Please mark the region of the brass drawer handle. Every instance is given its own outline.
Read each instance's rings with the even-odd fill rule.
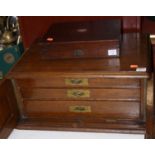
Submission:
[[[84,92],[77,91],[73,91],[73,93],[72,94],[77,97],[79,97],[84,95]]]
[[[70,106],[69,109],[70,112],[83,113],[91,112],[91,106]]]
[[[82,79],[72,79],[69,81],[73,84],[81,84],[82,83]]]
[[[67,96],[73,98],[79,98],[86,97],[90,97],[90,91],[88,90],[82,90],[74,89],[76,90],[72,89],[69,89],[71,90],[67,90]]]
[[[88,79],[84,78],[85,79],[65,79],[66,86],[67,85],[75,85],[88,86]]]

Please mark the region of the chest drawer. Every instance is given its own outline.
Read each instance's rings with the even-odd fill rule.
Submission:
[[[90,116],[94,117],[98,115],[102,118],[117,119],[138,119],[140,115],[140,106],[139,102],[122,102],[120,101],[116,102],[110,101],[112,102],[106,101],[49,101],[29,100],[24,100],[24,112],[27,117],[50,117],[54,115],[60,115],[85,116]]]
[[[26,79],[18,79],[17,82],[19,86],[19,87],[23,88],[27,87],[36,88],[50,88],[55,87],[59,88],[64,87],[80,87],[101,88],[99,87],[106,88],[140,88],[140,80],[138,79],[130,79],[122,78],[124,79],[110,78],[101,78],[83,77],[74,77],[76,78],[70,77],[55,77],[57,78],[52,77],[54,78],[50,78]]]
[[[23,98],[26,99],[30,99],[35,100],[33,99],[48,100],[117,100],[122,101],[120,100],[133,101],[139,101],[140,99],[140,89],[137,88],[133,89],[113,89],[115,88],[109,89],[102,89],[104,88],[98,89],[57,89],[39,88],[35,88],[29,89],[31,88],[24,88],[26,89],[21,89],[21,93]]]

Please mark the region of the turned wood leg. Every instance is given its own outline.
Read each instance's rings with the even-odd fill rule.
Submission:
[[[148,106],[146,109],[147,109],[147,111],[146,118],[147,116],[146,121],[146,129],[145,138],[150,139],[154,139],[155,138],[154,125],[154,114],[152,110],[153,108]]]
[[[151,78],[153,79],[148,82],[147,95],[146,111],[146,129],[145,138],[150,139],[155,139],[155,133],[154,128],[155,130],[154,125],[155,127],[155,123],[154,119],[155,121],[155,117],[154,113],[155,115],[154,104],[154,98],[153,100],[154,96],[153,98],[154,93],[153,93],[154,91],[153,78]]]

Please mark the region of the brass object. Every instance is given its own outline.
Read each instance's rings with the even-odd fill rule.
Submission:
[[[9,31],[5,31],[2,36],[1,40],[0,41],[1,44],[8,44],[13,42],[17,40],[17,36],[15,36],[14,37],[13,32]]]
[[[69,109],[70,112],[82,113],[86,113],[91,112],[91,106],[70,106]]]
[[[67,96],[71,98],[79,98],[90,97],[90,91],[88,90],[72,89],[68,90],[67,91]]]
[[[65,78],[65,84],[68,85],[75,85],[84,86],[88,86],[88,79],[87,78],[79,79],[81,78],[77,79],[78,78],[74,79],[75,78],[71,79],[67,78],[66,80]]]
[[[4,54],[3,58],[5,62],[9,64],[13,64],[15,62],[15,58],[13,54],[11,53],[8,53]]]

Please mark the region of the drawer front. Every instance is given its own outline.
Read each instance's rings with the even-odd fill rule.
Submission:
[[[140,106],[139,102],[127,102],[99,101],[41,101],[33,100],[35,101],[29,100],[24,100],[24,112],[27,117],[49,117],[57,114],[70,114],[79,116],[84,115],[89,115],[93,116],[98,115],[102,115],[103,118],[108,118],[133,119],[138,119],[140,115]]]
[[[119,57],[120,54],[119,49],[119,42],[117,41],[108,41],[104,43],[102,42],[92,43],[94,42],[88,43],[81,43],[63,44],[55,44],[43,46],[41,47],[41,51],[45,53],[43,53],[43,58],[46,59],[56,59],[73,58],[94,58],[115,57]]]
[[[36,99],[45,100],[43,99],[50,100],[114,100],[118,101],[116,100],[122,101],[120,100],[127,101],[140,101],[140,89],[101,89],[51,89],[35,88],[37,89],[31,88],[33,89],[27,88],[28,89],[24,88],[26,89],[21,89],[21,93],[24,99]]]
[[[87,78],[83,77],[79,78],[74,78],[70,77],[66,78],[62,78],[58,77],[59,78],[52,78],[34,79],[18,79],[17,81],[18,85],[22,88],[28,87],[37,88],[45,88],[60,87],[58,88],[65,87],[91,87],[98,88],[102,87],[103,88],[140,88],[140,80],[138,79],[124,79],[126,78],[121,79],[117,79],[101,78]]]

